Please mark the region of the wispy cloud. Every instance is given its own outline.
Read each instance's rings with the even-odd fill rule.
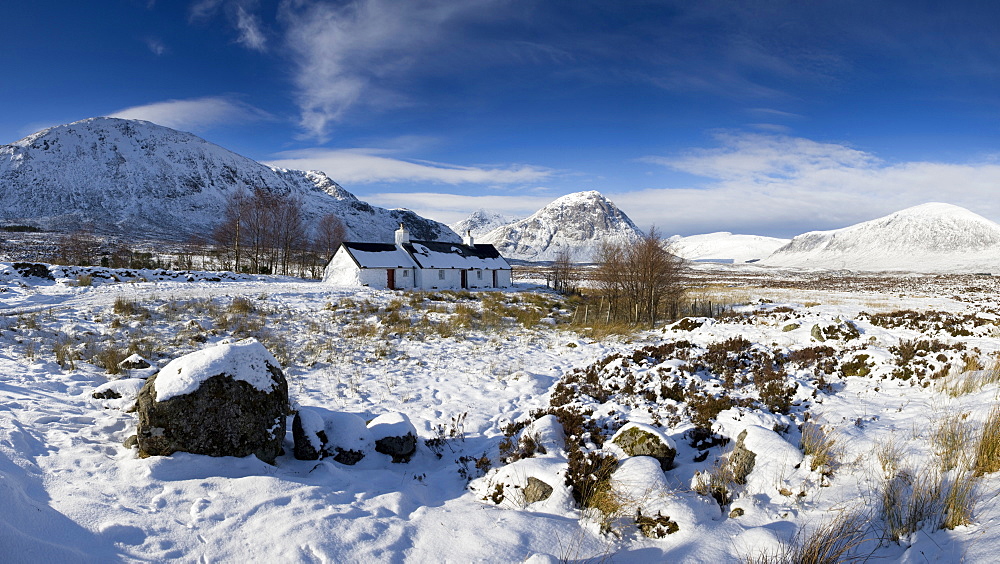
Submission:
[[[430,162],[404,160],[385,156],[383,151],[368,149],[337,150],[333,149],[309,149],[280,153],[266,164],[283,168],[306,170],[322,170],[341,183],[349,185],[358,184],[404,182],[425,182],[456,185],[461,184],[506,185],[538,182],[554,174],[550,169],[527,165],[515,165],[498,167],[476,166],[464,166]]]
[[[262,52],[266,50],[266,37],[261,26],[260,19],[256,15],[249,12],[242,6],[237,6],[236,11],[236,26],[239,32],[239,36],[237,42],[251,49]]]
[[[267,36],[261,19],[255,12],[258,6],[258,0],[199,0],[191,5],[189,9],[189,20],[194,23],[206,23],[221,14],[237,33],[236,43],[255,51],[263,52],[267,50]]]
[[[273,119],[271,115],[260,109],[226,96],[179,100],[169,100],[122,109],[108,114],[109,117],[146,120],[164,126],[187,131],[199,131],[219,124],[252,122]]]
[[[286,42],[295,64],[294,79],[301,116],[300,125],[312,137],[325,142],[333,124],[341,119],[349,108],[361,104],[369,109],[406,105],[406,99],[395,87],[395,83],[424,61],[431,49],[448,41],[448,27],[457,23],[465,16],[487,8],[499,0],[418,0],[403,2],[387,0],[361,0],[339,4],[301,0],[287,0],[280,7],[280,20],[284,23]]]
[[[153,54],[160,56],[164,55],[167,51],[166,45],[159,38],[153,37],[147,37],[144,41],[146,45]]]
[[[964,163],[916,162],[889,163],[868,152],[839,143],[823,143],[797,137],[744,133],[727,133],[716,136],[719,146],[666,157],[649,157],[643,160],[709,179],[703,186],[680,189],[652,189],[614,195],[613,199],[641,225],[656,224],[666,231],[689,233],[725,230],[790,236],[807,230],[838,228],[931,201],[943,201],[962,206],[995,220],[1000,220],[1000,203],[995,196],[996,186],[1000,185],[1000,165],[990,160]]]

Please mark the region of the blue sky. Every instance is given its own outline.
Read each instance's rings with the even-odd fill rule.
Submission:
[[[4,53],[0,91],[0,143],[11,142],[44,127],[102,115],[138,118],[192,132],[248,157],[290,168],[320,169],[361,198],[386,207],[405,207],[449,223],[480,207],[523,217],[560,195],[583,190],[601,190],[644,228],[654,224],[665,234],[722,231],[791,237],[806,230],[836,228],[929,201],[947,201],[1000,221],[1000,2],[809,2],[514,0],[277,0],[107,0],[96,2],[43,0],[20,3],[0,20],[0,47]]]

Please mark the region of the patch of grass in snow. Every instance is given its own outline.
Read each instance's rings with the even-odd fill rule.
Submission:
[[[1000,405],[995,405],[990,412],[982,428],[975,445],[974,473],[978,476],[1000,470]]]
[[[836,448],[834,439],[825,427],[807,422],[802,425],[800,445],[804,455],[811,456],[810,468],[813,472],[818,470],[825,476],[831,476],[839,454]]]
[[[743,557],[742,561],[748,564],[835,564],[864,561],[867,556],[856,554],[855,550],[869,538],[871,529],[870,515],[860,511],[843,511],[833,518],[822,523],[818,526],[810,529],[801,529],[792,542],[783,543],[776,553],[765,553]]]

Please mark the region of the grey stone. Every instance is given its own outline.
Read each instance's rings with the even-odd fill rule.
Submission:
[[[553,488],[543,481],[534,477],[528,477],[526,486],[524,492],[525,503],[529,504],[548,499],[553,492]]]
[[[663,471],[669,470],[672,466],[676,454],[676,450],[665,444],[655,435],[634,426],[626,429],[614,438],[613,442],[630,456],[650,456],[658,460]]]
[[[375,441],[375,450],[380,453],[386,454],[391,456],[394,463],[404,463],[409,461],[416,450],[416,436],[410,432],[402,436],[391,436],[382,438]]]
[[[745,485],[747,477],[753,469],[755,465],[756,453],[752,452],[744,445],[744,441],[747,435],[747,431],[743,430],[738,436],[737,442],[732,452],[729,457],[729,464],[732,471],[735,483],[741,485]]]

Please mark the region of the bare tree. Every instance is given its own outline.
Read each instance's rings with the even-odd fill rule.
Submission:
[[[651,326],[662,317],[675,317],[684,290],[683,281],[684,261],[670,252],[668,246],[654,226],[638,241],[625,245],[618,243],[605,243],[598,253],[595,280],[604,297],[609,301],[612,317],[633,322],[647,321]]]
[[[313,245],[316,252],[320,254],[325,261],[329,261],[340,245],[346,239],[347,233],[346,227],[341,219],[336,214],[327,214],[320,218],[316,227]]]
[[[558,292],[565,293],[577,292],[580,278],[580,273],[576,266],[572,260],[572,255],[569,249],[563,248],[556,255],[552,263],[550,271],[550,277],[552,284],[552,288]]]
[[[212,233],[212,239],[214,243],[224,250],[224,255],[220,257],[224,268],[228,268],[229,263],[233,265],[233,269],[237,272],[241,270],[241,257],[245,239],[244,225],[248,212],[250,195],[246,190],[240,188],[233,195],[227,203],[223,213],[223,220]]]

